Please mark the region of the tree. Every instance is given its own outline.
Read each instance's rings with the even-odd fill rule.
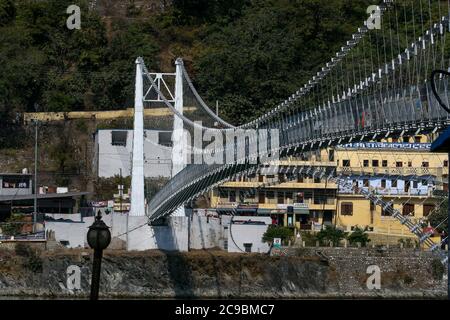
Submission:
[[[24,215],[22,214],[12,214],[6,221],[5,223],[1,225],[1,230],[4,235],[10,236],[14,236],[21,233],[21,232],[23,225],[23,221]]]
[[[366,231],[367,231],[367,228],[364,228],[364,229],[357,226],[358,227],[355,227],[353,231],[347,238],[349,240],[350,244],[354,244],[361,243],[361,244],[363,247],[367,245],[366,244],[370,242],[369,236]]]
[[[322,245],[326,245],[331,242],[332,242],[334,246],[338,246],[340,241],[346,238],[347,234],[342,230],[337,228],[334,226],[328,226],[328,225],[317,234],[317,238],[320,242]]]
[[[290,229],[286,227],[282,226],[278,226],[270,225],[264,234],[262,240],[264,242],[273,243],[274,238],[281,238],[282,242],[283,241],[289,240],[292,236],[293,238],[293,231]]]

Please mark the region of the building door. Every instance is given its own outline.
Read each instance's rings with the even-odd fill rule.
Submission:
[[[252,252],[252,243],[244,243],[245,252],[250,252],[248,253]]]
[[[328,225],[332,224],[332,221],[333,215],[332,211],[328,210],[326,210],[325,212],[324,210],[323,217],[323,223],[324,225]]]

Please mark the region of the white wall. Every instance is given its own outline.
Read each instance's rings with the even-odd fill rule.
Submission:
[[[115,130],[118,131],[128,131],[126,146],[115,146],[111,144],[112,140],[111,130],[98,130],[96,138],[96,147],[98,160],[93,162],[97,164],[97,175],[100,177],[112,177],[120,174],[120,167],[122,170],[122,175],[125,177],[131,174],[131,158],[133,142],[133,130]],[[145,130],[144,141],[144,171],[145,177],[157,177],[161,176],[166,177],[171,177],[171,152],[172,148],[158,144],[158,130]]]
[[[85,247],[86,237],[89,225],[85,223],[81,222],[56,222],[46,221],[45,226],[46,231],[50,230],[54,231],[56,241],[69,241],[68,247],[73,248],[81,247],[81,248]]]
[[[240,220],[245,221],[249,220],[256,221],[261,221],[265,222],[265,225],[239,224],[234,223],[230,225],[229,229],[228,244],[228,252],[241,252],[241,253],[245,251],[244,243],[252,243],[251,251],[254,252],[264,253],[268,252],[270,248],[268,244],[262,242],[262,238],[268,227],[272,222],[270,217],[256,217],[238,216],[234,216],[232,221],[238,221]]]
[[[188,217],[171,217],[167,226],[153,226],[151,227],[147,225],[148,219],[146,216],[130,216],[128,221],[129,225],[128,230],[133,230],[126,235],[127,214],[115,213],[114,214],[104,215],[102,218],[106,225],[110,227],[112,238],[117,237],[121,240],[128,241],[128,250],[140,250],[158,249],[171,251],[173,250],[188,251]],[[86,238],[89,226],[94,222],[94,217],[85,217],[82,222],[46,222],[46,230],[51,230],[55,232],[55,237],[57,241],[69,241],[68,248],[87,247]]]
[[[208,218],[205,216],[199,216],[194,214],[192,217],[189,217],[190,221],[190,232],[189,249],[201,249],[219,247],[223,248],[224,239],[226,239],[228,230],[224,229],[225,226],[228,226],[228,223],[224,224],[219,218],[213,217]]]

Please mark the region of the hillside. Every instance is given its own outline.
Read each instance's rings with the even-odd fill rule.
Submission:
[[[0,0],[0,63],[3,68],[0,78],[0,114],[3,124],[0,131],[0,149],[21,142],[18,125],[14,123],[17,112],[34,111],[35,107],[42,111],[103,110],[122,109],[131,105],[133,101],[134,59],[142,55],[150,69],[166,71],[172,70],[175,57],[183,57],[201,94],[209,101],[220,100],[222,114],[227,120],[237,123],[250,119],[271,107],[297,89],[349,36],[362,23],[368,1],[360,0],[343,1],[339,0],[284,0],[274,1],[252,0],[173,0],[121,1],[113,0],[79,1],[82,12],[82,26],[80,30],[66,29],[66,8],[73,1],[65,0]]]

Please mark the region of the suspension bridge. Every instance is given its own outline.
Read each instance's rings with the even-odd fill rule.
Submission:
[[[446,1],[416,0],[412,1],[385,1],[379,4],[376,11],[368,19],[381,18],[380,28],[372,29],[366,20],[332,58],[321,67],[311,79],[285,100],[261,116],[245,124],[233,125],[223,119],[208,106],[197,91],[181,59],[176,60],[176,73],[150,73],[141,57],[136,60],[136,80],[133,155],[131,215],[141,216],[147,215],[150,223],[172,214],[183,214],[183,208],[196,198],[217,186],[238,176],[246,176],[266,170],[285,173],[289,176],[300,175],[320,177],[361,194],[374,204],[380,206],[418,237],[419,241],[440,256],[442,263],[448,263],[448,258],[441,249],[441,243],[433,242],[420,224],[414,222],[393,207],[392,203],[370,190],[358,187],[346,175],[326,166],[302,166],[276,163],[278,159],[287,159],[298,156],[305,152],[341,145],[346,143],[370,141],[384,138],[439,133],[450,124],[450,114],[440,106],[432,92],[431,71],[437,69],[449,70],[450,65],[448,45],[448,35],[450,31],[450,3]],[[147,199],[144,192],[143,153],[143,111],[152,103],[159,103],[170,109],[174,116],[173,178],[154,196]],[[232,154],[225,162],[188,164],[199,152],[204,156],[205,152],[196,149],[188,154],[182,128],[203,132],[207,131],[219,136],[235,135],[237,139],[226,140],[225,145],[215,149],[212,154]],[[207,126],[183,114],[184,100],[187,91],[206,117],[214,121],[215,125]],[[440,74],[434,81],[436,90],[443,102],[449,105],[448,79]],[[437,187],[443,183],[434,177],[429,177]],[[413,179],[424,179],[420,174],[414,174]],[[251,145],[265,146],[255,151]],[[175,90],[171,90],[169,82],[174,82]],[[351,172],[358,177],[362,172]]]

